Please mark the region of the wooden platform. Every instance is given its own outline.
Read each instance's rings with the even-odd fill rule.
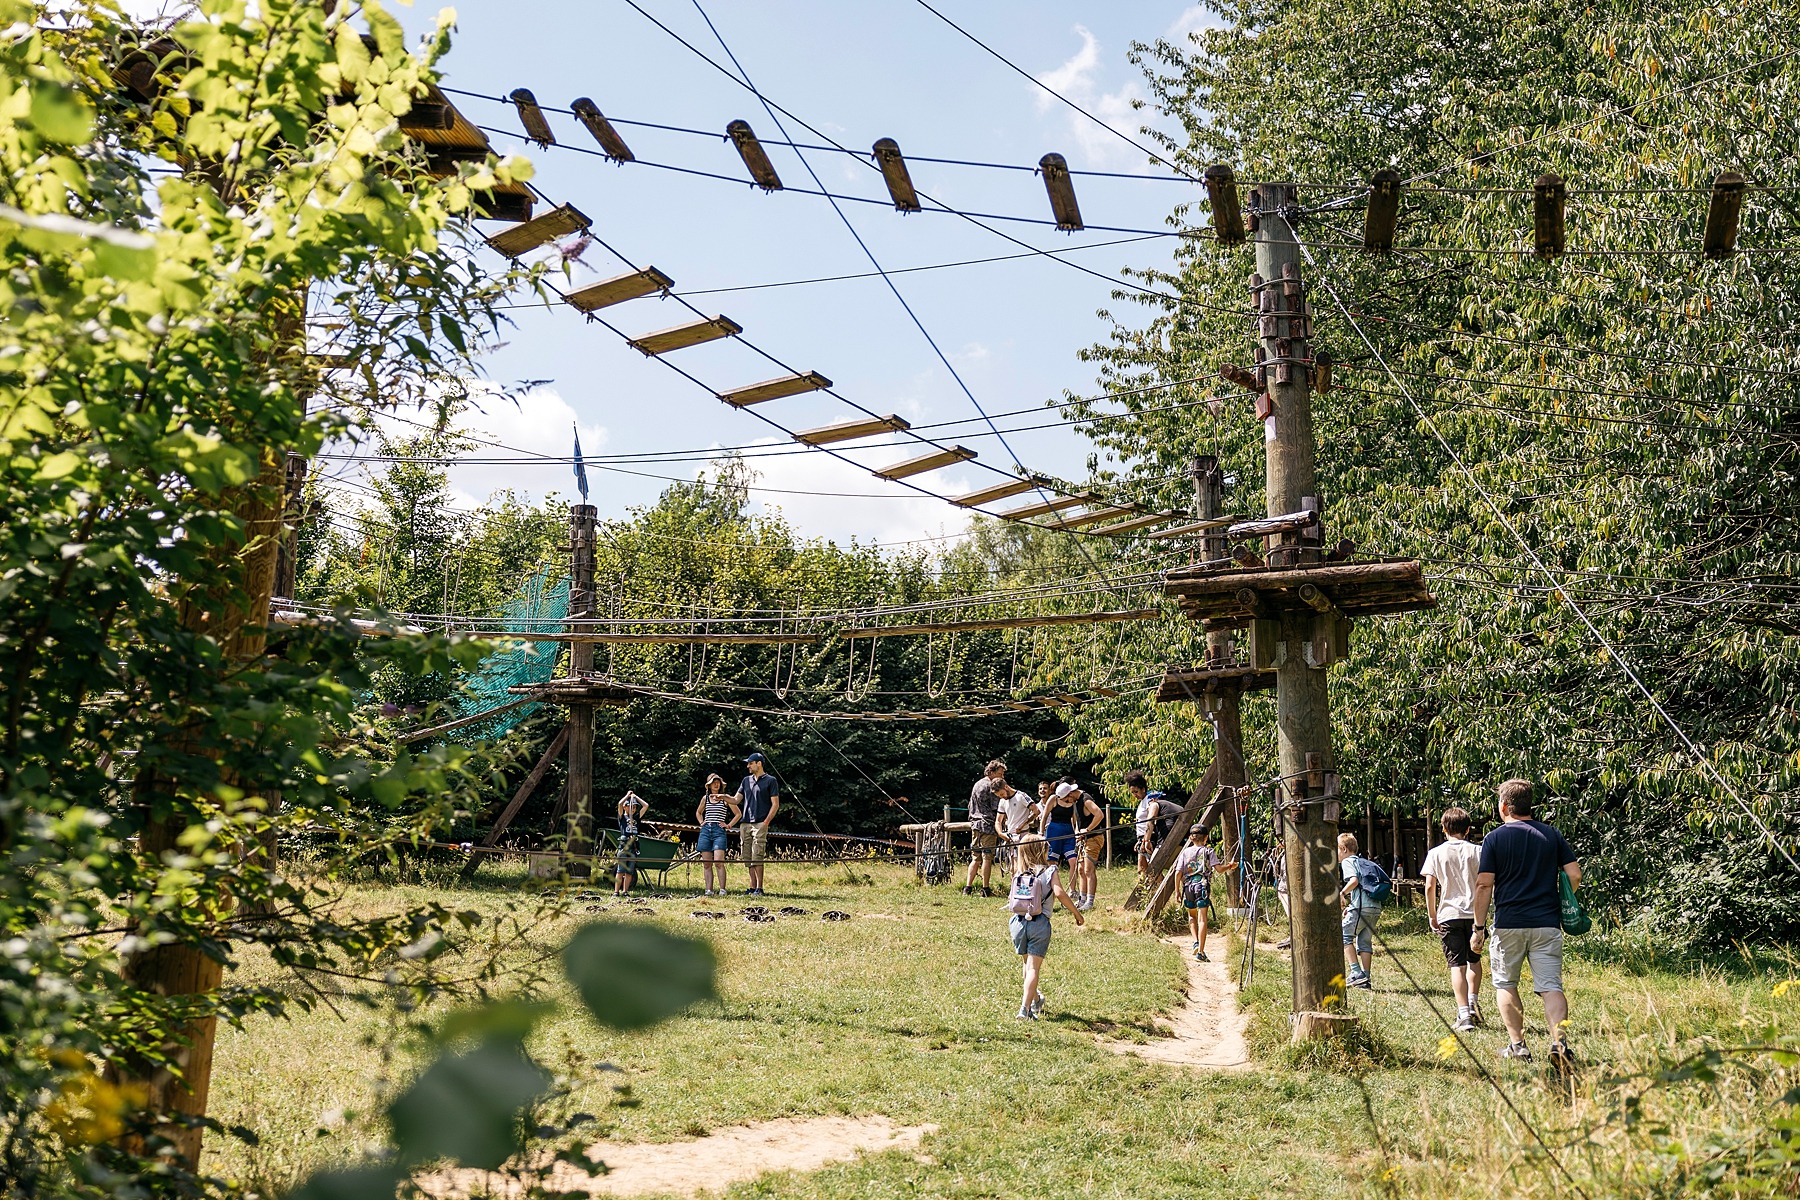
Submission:
[[[1205,622],[1208,629],[1239,628],[1255,620],[1301,611],[1336,612],[1352,618],[1433,608],[1437,604],[1423,577],[1422,564],[1415,560],[1383,559],[1359,562],[1336,562],[1280,567],[1234,565],[1176,568],[1164,574],[1164,594],[1175,597],[1184,616]]]
[[[528,695],[547,703],[582,702],[601,705],[625,705],[638,698],[639,692],[621,687],[609,680],[596,677],[559,677],[542,684],[513,686],[508,688],[509,693]]]
[[[1222,666],[1196,665],[1172,665],[1168,667],[1154,697],[1156,703],[1199,700],[1210,694],[1215,695],[1228,687],[1235,688],[1240,694],[1275,687],[1276,673],[1272,670],[1260,670],[1248,664],[1237,663]]]

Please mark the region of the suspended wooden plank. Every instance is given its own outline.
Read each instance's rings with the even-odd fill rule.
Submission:
[[[883,417],[860,418],[799,432],[794,435],[796,441],[815,446],[837,443],[888,432],[906,431],[911,424],[897,414]]]
[[[1135,506],[1117,506],[1097,509],[1073,516],[1058,518],[1056,524],[1064,528],[1079,528],[1133,514],[1139,511]]]
[[[1369,186],[1363,238],[1364,249],[1380,253],[1392,252],[1396,230],[1402,181],[1400,173],[1389,168],[1374,173]]]
[[[586,229],[592,223],[577,208],[565,204],[540,216],[492,235],[486,239],[490,247],[507,257],[515,259],[558,238]]]
[[[903,212],[919,212],[922,208],[902,154],[894,139],[882,138],[873,144],[873,154],[876,162],[881,171],[896,209]]]
[[[1066,231],[1080,231],[1084,227],[1066,161],[1062,155],[1053,152],[1045,155],[1040,161],[1040,168],[1057,228]]]
[[[832,387],[832,381],[816,372],[785,376],[716,394],[718,398],[740,408],[774,399],[825,389]]]
[[[674,286],[672,279],[652,266],[610,278],[569,293],[564,298],[568,304],[583,312],[590,312],[629,300],[667,291]]]
[[[582,97],[573,101],[571,108],[578,120],[595,139],[607,156],[618,162],[635,162],[635,156],[613,125],[608,121],[590,98]]]
[[[997,514],[1000,519],[1012,521],[1022,520],[1030,517],[1044,515],[1087,503],[1089,498],[1084,496],[1062,497],[1002,512]]]
[[[1233,170],[1229,165],[1219,164],[1207,168],[1202,177],[1208,193],[1214,228],[1221,245],[1238,245],[1243,243],[1246,236],[1238,192],[1238,184]]]
[[[408,112],[399,116],[397,120],[400,129],[404,132],[427,131],[447,131],[455,125],[456,112],[448,103],[436,103],[425,100],[414,100]]]
[[[1156,513],[1092,530],[1093,536],[1112,536],[1126,534],[1174,519],[1182,515],[1177,513]]]
[[[1736,248],[1746,180],[1742,173],[1726,171],[1719,174],[1713,183],[1703,235],[1703,254],[1708,259],[1720,259],[1730,256]]]
[[[742,327],[722,315],[658,331],[630,340],[629,344],[649,357],[732,336],[742,332]]]
[[[1046,614],[1018,617],[984,619],[895,626],[862,627],[837,630],[837,637],[844,639],[854,639],[925,635],[974,630],[994,630],[1041,626],[1096,624],[1155,619],[1163,615],[1158,609],[1134,609],[1062,614]]]
[[[769,158],[747,122],[739,119],[729,122],[726,132],[734,144],[755,184],[766,191],[780,190],[783,185]]]
[[[978,457],[977,451],[959,445],[941,450],[937,450],[874,472],[876,476],[890,480],[898,480]]]
[[[954,504],[965,507],[976,507],[1041,487],[1036,480],[1022,479],[1003,483],[969,493],[951,500]]]
[[[1243,519],[1241,516],[1225,516],[1186,524],[1179,527],[1159,531],[1148,536],[1158,539],[1168,539],[1186,536],[1228,526]]]
[[[555,137],[546,117],[531,91],[524,88],[517,88],[508,96],[517,110],[528,137],[541,146],[555,145]]]
[[[1545,173],[1534,184],[1534,220],[1535,252],[1542,257],[1549,257],[1566,253],[1566,235],[1565,212],[1566,188],[1561,178],[1553,173]]]

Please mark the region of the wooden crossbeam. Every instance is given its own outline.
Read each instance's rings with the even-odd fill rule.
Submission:
[[[1230,525],[1227,530],[1227,537],[1234,538],[1262,537],[1305,529],[1318,523],[1320,514],[1314,509],[1306,509],[1298,512],[1243,521]]]
[[[838,637],[845,639],[878,638],[977,630],[992,630],[1055,625],[1094,624],[1154,619],[1162,615],[1158,609],[1134,609],[1080,613],[1036,615],[1032,616],[894,626],[862,627],[838,630]]]
[[[832,381],[816,372],[781,377],[716,394],[720,400],[738,407],[743,407],[771,400],[833,387]]]
[[[666,291],[674,286],[673,280],[652,266],[610,278],[569,293],[564,297],[568,304],[583,312],[590,312],[626,301]]]
[[[859,418],[799,432],[794,435],[795,440],[805,444],[819,446],[857,439],[882,433],[904,431],[910,428],[910,423],[898,415],[889,415],[884,417]]]
[[[951,502],[962,507],[976,507],[1032,490],[1041,486],[1036,480],[1022,479],[1003,483],[952,498]]]
[[[885,182],[896,209],[903,212],[919,212],[922,208],[902,154],[894,139],[882,138],[873,144],[873,155],[884,177]]]
[[[724,316],[716,317],[656,331],[630,340],[631,346],[648,356],[655,356],[711,341],[733,336],[742,332],[742,327]]]
[[[635,156],[623,139],[590,98],[582,97],[572,102],[571,108],[579,121],[595,139],[607,156],[618,162],[635,162]]]
[[[944,450],[938,450],[904,461],[874,472],[879,477],[890,480],[898,480],[978,457],[976,451],[957,445]]]
[[[1140,511],[1133,506],[1117,506],[1090,511],[1070,517],[1059,517],[1056,524],[1064,528],[1079,528],[1133,514]]]
[[[591,223],[587,217],[571,205],[565,204],[537,217],[491,235],[486,239],[489,246],[501,254],[514,259],[566,235],[588,228]]]

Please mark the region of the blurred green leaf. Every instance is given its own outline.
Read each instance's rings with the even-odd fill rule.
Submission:
[[[398,1150],[404,1162],[421,1163],[442,1159],[481,1169],[496,1169],[520,1148],[517,1118],[523,1107],[546,1092],[552,1081],[543,1069],[525,1057],[516,1042],[497,1041],[436,1061],[388,1109]]]
[[[715,957],[708,944],[648,928],[597,923],[581,928],[564,949],[564,969],[591,1013],[603,1024],[619,1029],[635,1029],[651,1025],[715,995]]]

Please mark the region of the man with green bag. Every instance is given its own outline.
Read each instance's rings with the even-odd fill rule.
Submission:
[[[1552,1064],[1564,1073],[1574,1066],[1565,1038],[1568,1008],[1562,982],[1564,928],[1579,933],[1587,926],[1572,891],[1581,881],[1581,868],[1563,835],[1553,826],[1535,819],[1532,782],[1510,778],[1497,789],[1503,824],[1485,837],[1481,845],[1473,907],[1475,927],[1470,944],[1477,953],[1482,949],[1490,908],[1494,917],[1492,976],[1500,1013],[1510,1040],[1501,1057],[1530,1062],[1532,1056],[1524,1038],[1524,1007],[1517,992],[1521,971],[1528,964],[1534,991],[1543,999]],[[1580,923],[1565,920],[1565,889]]]

